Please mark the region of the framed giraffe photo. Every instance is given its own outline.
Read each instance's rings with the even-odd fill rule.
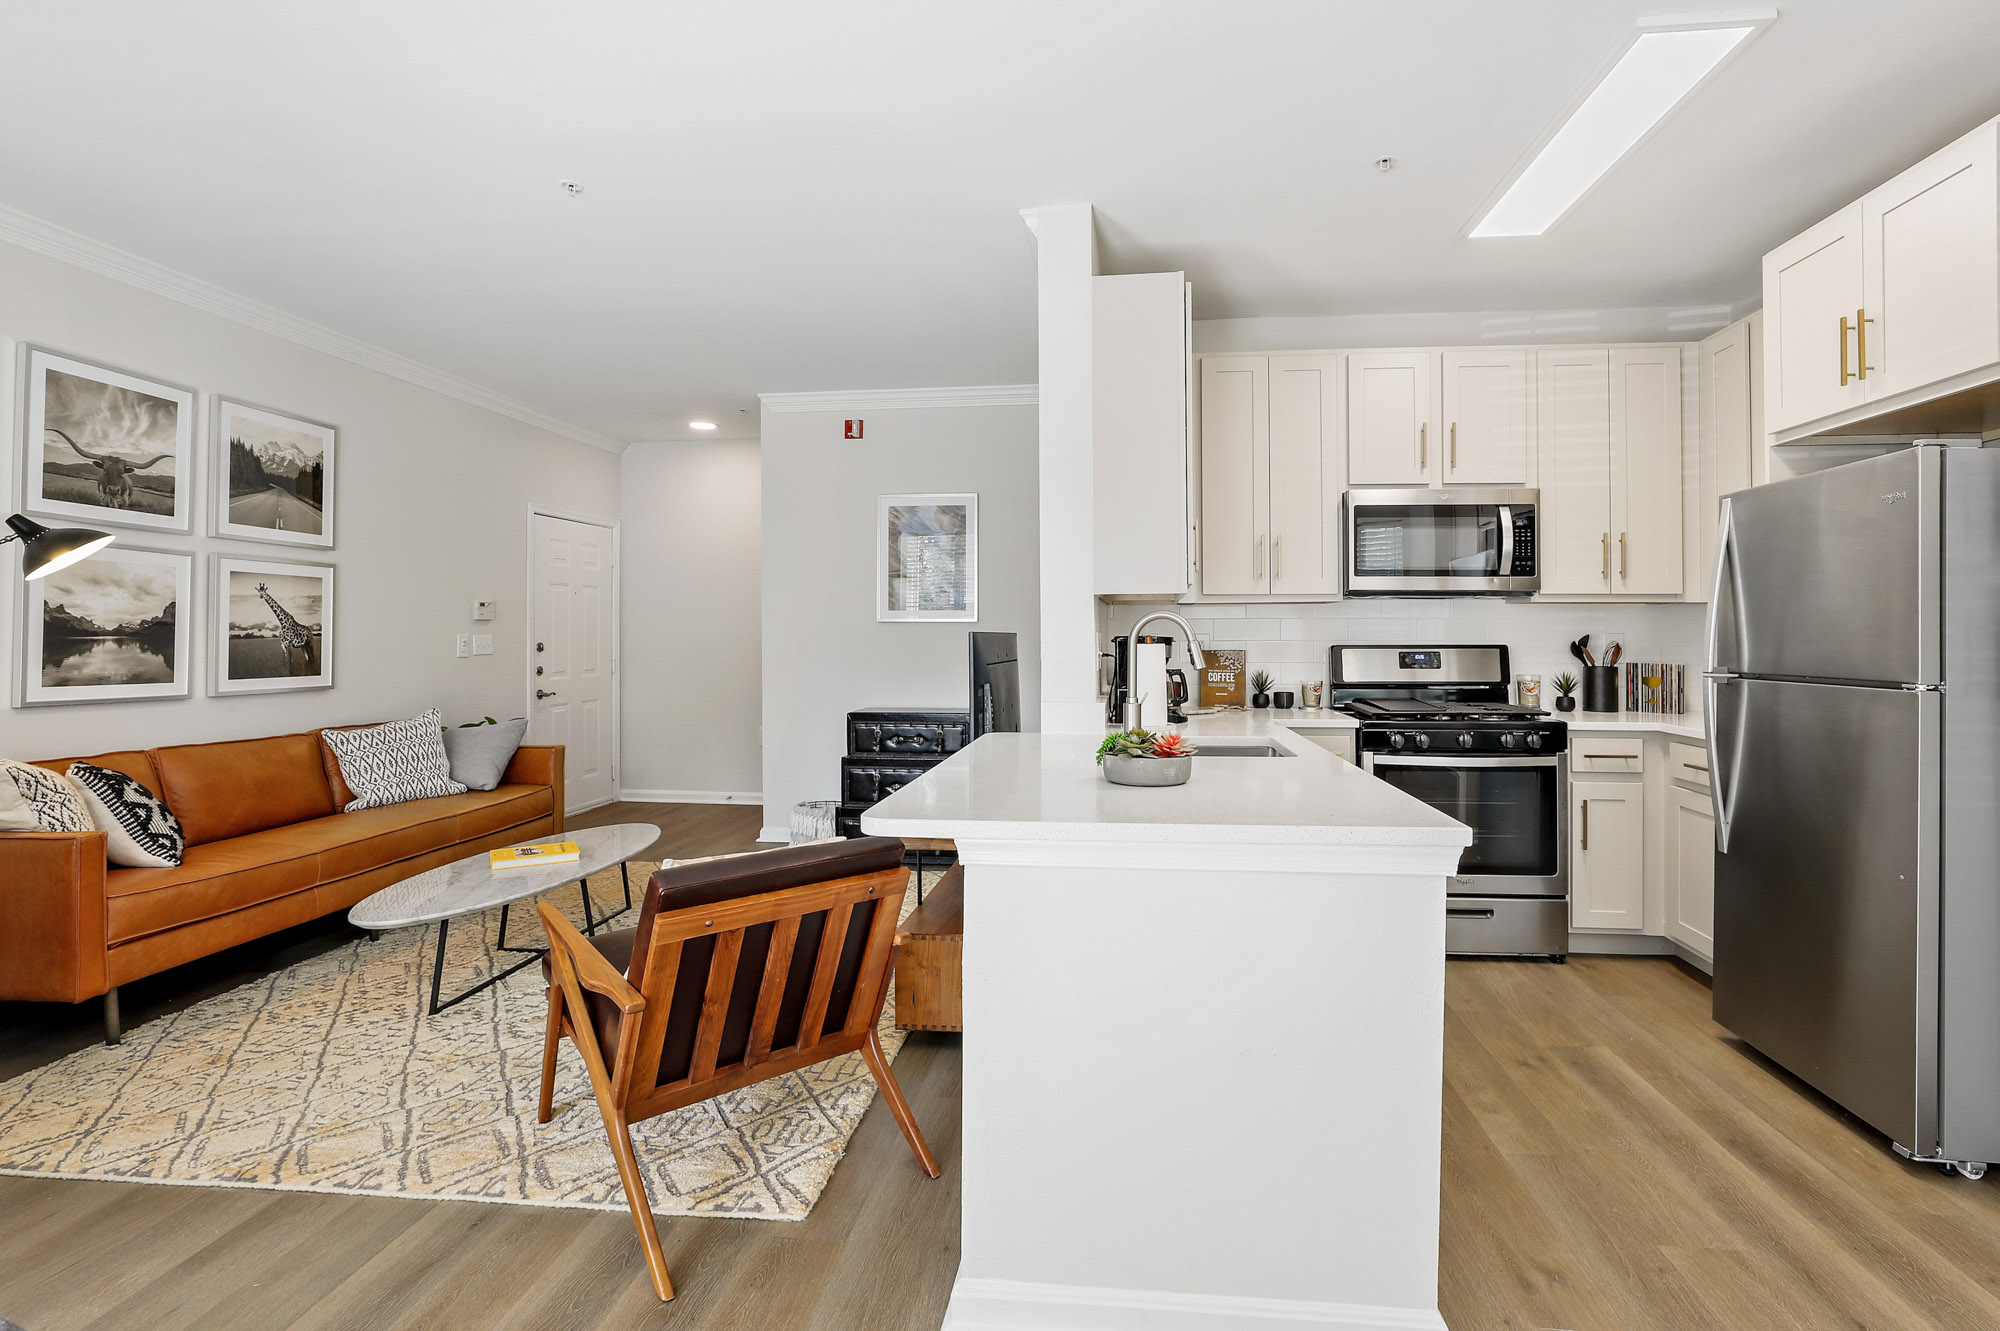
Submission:
[[[141,549],[120,543],[22,585],[15,706],[27,706],[185,698],[191,696],[194,558],[190,553]]]
[[[75,359],[41,348],[23,347],[22,508],[30,514],[68,520],[50,525],[108,525],[191,532],[194,491],[196,399],[189,390]]]
[[[334,569],[331,565],[270,561],[212,554],[210,696],[263,693],[330,687],[334,684]]]

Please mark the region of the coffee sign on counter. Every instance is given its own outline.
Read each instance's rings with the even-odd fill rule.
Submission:
[[[1204,707],[1243,707],[1247,658],[1247,650],[1210,648],[1204,650],[1205,667],[1200,671],[1200,705]]]

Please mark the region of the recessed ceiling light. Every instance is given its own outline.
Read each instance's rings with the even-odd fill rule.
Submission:
[[[1739,15],[1709,15],[1681,20],[1665,17],[1642,20],[1639,29],[1600,78],[1576,104],[1470,231],[1474,238],[1541,235],[1559,221],[1753,35],[1776,18],[1775,10]]]
[[[565,179],[558,182],[561,189],[568,195],[572,197],[578,196],[584,191],[584,187],[579,181]]]
[[[713,421],[699,420],[692,420],[688,423],[690,428],[697,430],[707,431],[716,429],[717,425]]]

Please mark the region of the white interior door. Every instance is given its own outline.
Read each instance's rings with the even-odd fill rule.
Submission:
[[[615,665],[613,553],[614,528],[538,514],[533,519],[531,642],[529,648],[532,704],[528,743],[565,745],[566,813],[610,802],[616,794]]]

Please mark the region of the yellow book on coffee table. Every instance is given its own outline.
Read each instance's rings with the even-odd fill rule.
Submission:
[[[577,843],[569,841],[499,848],[489,852],[490,868],[497,869],[552,865],[580,860],[580,849]]]

